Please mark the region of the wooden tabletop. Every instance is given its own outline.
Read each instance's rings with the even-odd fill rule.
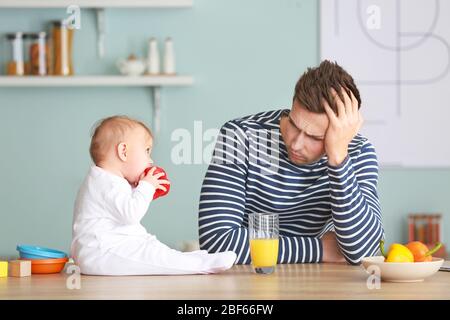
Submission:
[[[64,273],[49,275],[35,275],[23,278],[0,278],[0,299],[218,299],[222,300],[233,299],[450,299],[450,272],[440,272],[420,283],[393,283],[381,282],[381,289],[368,289],[367,280],[369,276],[361,266],[352,266],[340,264],[292,264],[290,265],[278,265],[275,273],[268,275],[260,275],[254,273],[251,266],[235,266],[224,273],[213,275],[165,276],[131,276],[125,277],[81,276],[81,289],[67,289],[66,282],[68,275]]]

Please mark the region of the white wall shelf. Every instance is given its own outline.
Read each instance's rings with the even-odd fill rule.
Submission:
[[[153,8],[177,8],[192,7],[193,3],[193,0],[122,0],[0,0],[0,8],[66,8],[72,5],[77,5],[83,8],[146,8],[144,7]]]
[[[153,117],[153,123],[155,135],[159,133],[160,129],[161,101],[161,87],[166,86],[188,86],[193,84],[193,78],[190,76],[183,76],[179,75],[173,76],[126,76],[114,75],[104,76],[90,75],[88,76],[47,76],[43,77],[37,76],[0,76],[0,88],[7,87],[61,87],[115,87],[119,86],[124,87],[149,87],[152,95]]]
[[[85,76],[46,76],[42,77],[38,76],[0,76],[0,87],[72,87],[77,86],[81,87],[86,86],[113,86],[144,87],[178,86],[188,86],[193,84],[193,78],[189,76],[132,76],[110,75],[106,76],[102,75],[87,75]]]

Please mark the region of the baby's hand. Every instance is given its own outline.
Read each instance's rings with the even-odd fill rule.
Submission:
[[[163,179],[158,179],[165,175],[164,171],[156,174],[154,174],[156,167],[152,167],[144,177],[141,176],[141,180],[145,181],[153,185],[156,190],[161,190],[166,193],[167,189],[164,185],[170,185],[170,181]]]

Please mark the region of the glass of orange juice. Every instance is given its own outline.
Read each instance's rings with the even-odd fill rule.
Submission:
[[[248,228],[250,245],[250,251],[252,264],[256,273],[263,274],[270,274],[274,272],[278,257],[279,239],[279,221],[278,214],[274,213],[255,213],[249,215],[249,224]]]

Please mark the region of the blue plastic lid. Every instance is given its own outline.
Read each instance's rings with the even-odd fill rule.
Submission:
[[[16,250],[20,252],[21,253],[49,258],[63,258],[67,257],[66,253],[61,251],[49,248],[27,245],[17,245],[17,246]]]

